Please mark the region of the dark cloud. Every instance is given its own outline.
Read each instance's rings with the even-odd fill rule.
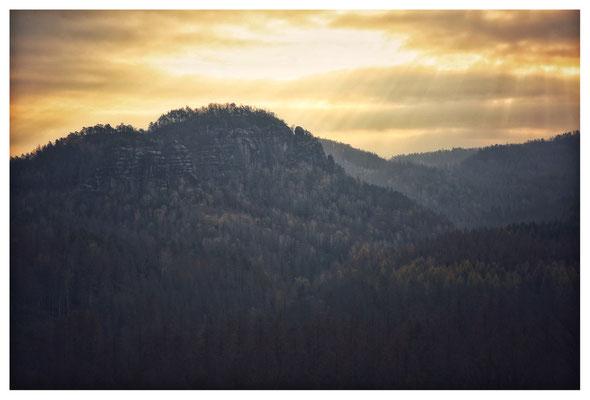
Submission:
[[[579,11],[514,10],[497,12],[491,11],[464,11],[460,10],[426,11],[395,11],[372,13],[347,13],[332,20],[331,25],[335,27],[383,31],[388,34],[406,37],[406,47],[436,54],[442,54],[471,52],[497,58],[505,58],[514,62],[522,62],[528,60],[532,62],[555,62],[555,58],[579,59],[580,22]]]

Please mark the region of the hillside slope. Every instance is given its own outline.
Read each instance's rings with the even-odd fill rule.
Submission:
[[[232,318],[247,311],[265,316],[287,308],[297,287],[319,279],[322,273],[364,247],[400,246],[450,229],[448,221],[415,204],[402,194],[354,180],[325,155],[319,141],[300,127],[293,131],[270,113],[243,107],[213,105],[200,110],[177,110],[162,116],[146,133],[127,126],[97,126],[77,132],[28,156],[11,160],[11,278],[12,374],[16,386],[57,387],[85,386],[99,383],[119,387],[138,383],[119,368],[141,354],[129,344],[113,342],[118,336],[132,341],[131,331],[155,341],[167,326],[174,330],[195,322],[188,318]],[[107,377],[95,367],[95,363],[112,366]],[[84,346],[90,346],[92,354],[86,354]]]
[[[398,157],[388,162],[374,154],[362,151],[341,143],[320,139],[326,152],[351,175],[373,184],[392,188],[405,194],[422,205],[446,216],[457,225],[465,227],[488,226],[499,226],[519,222],[539,222],[555,220],[579,220],[579,187],[580,171],[579,148],[579,132],[571,134],[564,134],[547,141],[541,140],[513,145],[499,145],[483,148],[465,157],[466,153],[454,154],[461,159],[450,162],[427,162],[433,154],[413,155],[409,158]]]

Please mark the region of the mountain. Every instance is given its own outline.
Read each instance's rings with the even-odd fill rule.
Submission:
[[[450,229],[449,221],[419,206],[400,193],[354,180],[326,156],[319,141],[299,126],[293,130],[269,112],[244,107],[213,105],[198,110],[182,109],[163,115],[146,132],[127,126],[97,126],[84,129],[48,145],[33,154],[11,159],[11,311],[15,355],[12,371],[18,386],[34,381],[36,387],[67,387],[74,382],[94,382],[96,370],[85,369],[86,361],[78,358],[85,340],[80,334],[69,331],[71,324],[81,324],[83,333],[96,335],[99,326],[103,336],[93,339],[93,363],[107,354],[109,366],[128,353],[117,344],[107,350],[105,338],[122,337],[131,340],[127,330],[140,329],[164,329],[171,317],[176,328],[181,315],[189,325],[188,313],[201,322],[215,316],[233,319],[241,311],[265,314],[284,308],[295,285],[320,279],[321,273],[363,247],[400,246]],[[112,385],[133,385],[115,370]],[[135,320],[126,319],[132,309],[140,314]],[[43,344],[50,338],[55,342],[50,348]]]
[[[323,139],[321,141],[327,154],[332,155],[337,163],[343,166],[348,173],[367,182],[400,191],[424,206],[447,217],[458,226],[470,227],[487,226],[500,226],[520,222],[539,222],[555,220],[579,220],[579,181],[580,177],[579,146],[579,132],[558,135],[549,141],[538,140],[521,144],[499,145],[478,149],[455,149],[451,151],[398,156],[389,161],[383,159],[374,154],[355,149],[347,145]]]
[[[89,127],[10,162],[10,385],[14,389],[470,389],[579,388],[579,275],[579,222],[570,220],[456,230],[447,218],[425,208],[403,194],[349,177],[322,143],[301,127],[292,129],[270,112],[231,104],[170,111],[142,131],[126,125]],[[422,184],[451,176],[452,169],[392,162],[352,150],[363,159],[366,171],[381,171],[381,166],[405,167]],[[516,158],[493,149],[470,166],[477,175],[503,157]]]
[[[245,107],[211,105],[200,110],[180,109],[164,115],[145,132],[135,130],[129,126],[95,126],[70,135],[32,155],[11,160],[11,194],[15,205],[12,209],[15,220],[31,216],[22,212],[44,213],[49,202],[56,202],[53,213],[66,212],[72,217],[82,208],[87,218],[111,219],[105,204],[116,203],[114,207],[131,206],[136,199],[141,199],[147,208],[166,205],[171,196],[180,201],[198,205],[205,212],[219,212],[244,213],[261,218],[269,229],[274,223],[273,214],[280,215],[286,227],[313,224],[326,235],[328,242],[338,230],[345,237],[350,237],[352,232],[362,234],[364,239],[399,244],[443,231],[450,226],[446,220],[417,205],[400,193],[359,182],[346,175],[324,152],[319,141],[299,126],[292,130],[270,113]],[[134,213],[118,209],[117,218],[130,218],[126,223],[133,224],[136,219]],[[347,238],[345,248],[355,242]]]

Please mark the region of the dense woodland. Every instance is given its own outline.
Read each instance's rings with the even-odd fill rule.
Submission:
[[[321,138],[325,151],[350,174],[367,182],[397,190],[426,207],[446,216],[459,227],[503,226],[511,223],[560,220],[570,219],[574,221],[579,218],[579,172],[580,168],[579,149],[579,131],[559,135],[549,140],[535,140],[523,144],[497,145],[479,149],[460,149],[396,156],[388,161],[375,154],[355,149],[348,145]]]
[[[515,223],[507,226],[459,229],[438,209],[430,210],[399,192],[355,179],[323,152],[318,140],[299,127],[292,129],[269,112],[231,104],[178,110],[165,114],[145,132],[125,125],[88,127],[24,156],[11,159],[10,307],[11,388],[368,388],[372,389],[453,388],[579,388],[579,218],[555,218],[549,222]]]

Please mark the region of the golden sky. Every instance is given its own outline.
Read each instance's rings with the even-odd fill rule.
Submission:
[[[184,106],[199,107],[213,102],[246,104],[271,110],[290,125],[301,125],[315,135],[345,142],[385,157],[403,153],[524,141],[553,135],[580,128],[580,28],[579,11],[276,11],[10,11],[10,154],[19,155],[88,125],[126,123],[142,129],[164,112]]]

